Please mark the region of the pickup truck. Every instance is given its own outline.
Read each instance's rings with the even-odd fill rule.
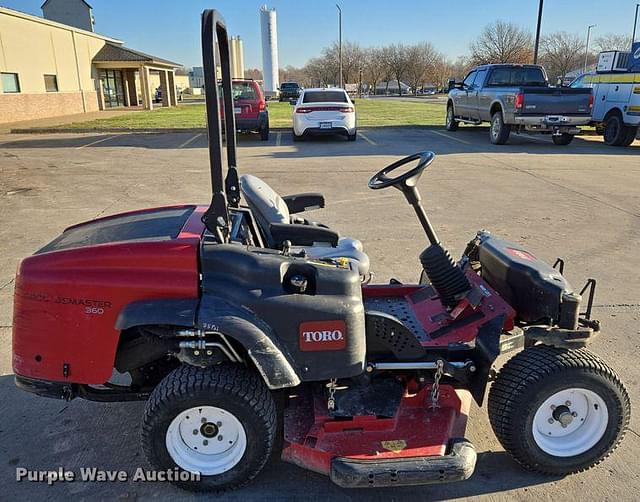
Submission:
[[[448,95],[446,119],[446,130],[455,131],[460,122],[475,124],[490,122],[490,139],[493,144],[506,144],[512,129],[518,133],[522,131],[551,134],[555,145],[568,145],[581,130],[576,126],[590,123],[593,101],[593,97],[590,89],[550,87],[544,67],[537,65],[490,64],[479,66],[470,71],[463,82],[454,84]]]

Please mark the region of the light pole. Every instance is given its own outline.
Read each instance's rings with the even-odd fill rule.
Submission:
[[[583,68],[583,73],[586,73],[587,64],[589,49],[590,35],[591,29],[598,25],[593,24],[595,25],[589,25],[588,28],[587,35],[585,52],[585,56]]]
[[[342,12],[340,6],[336,4],[338,10],[339,32],[339,86],[344,89],[343,81],[343,77],[342,54]]]
[[[543,8],[543,0],[539,0],[539,5],[537,23],[536,36],[535,40],[534,53],[534,59],[532,63],[537,64],[540,36],[542,16]]]
[[[640,3],[637,3],[636,6],[634,19],[634,23],[632,39],[633,40],[631,42],[632,46],[635,41],[636,30],[637,24],[638,12],[640,5]]]

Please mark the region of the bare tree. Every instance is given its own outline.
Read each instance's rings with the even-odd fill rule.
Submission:
[[[458,81],[462,81],[466,76],[474,65],[472,61],[467,57],[461,56],[451,65],[449,77],[454,79]]]
[[[581,67],[584,57],[584,52],[585,46],[581,36],[560,31],[545,35],[541,41],[541,52],[540,61],[544,66],[551,81],[558,79],[563,79],[571,71]]]
[[[442,53],[438,53],[434,62],[431,75],[428,75],[432,83],[439,89],[446,88],[448,79],[452,77],[453,66]]]
[[[612,33],[608,33],[600,37],[596,38],[594,45],[599,52],[604,51],[618,50],[621,51],[629,51],[631,47],[631,36]]]
[[[376,47],[364,50],[363,67],[364,81],[371,86],[375,95],[375,90],[379,82],[386,76],[388,72],[384,55],[384,50]]]
[[[419,44],[407,47],[405,54],[407,68],[406,69],[406,75],[413,90],[414,94],[417,94],[418,87],[423,85],[426,79],[433,79],[435,63],[439,55],[430,42],[424,42]]]
[[[391,75],[394,77],[398,85],[398,91],[401,96],[402,94],[401,80],[405,77],[408,68],[407,47],[402,44],[395,44],[390,46],[389,46],[385,56],[386,62]]]
[[[263,78],[263,74],[261,70],[256,68],[251,68],[249,69],[245,69],[244,72],[244,77],[249,79],[258,80],[262,80]]]
[[[499,20],[486,26],[477,40],[470,45],[471,54],[471,58],[474,64],[502,63],[529,63],[532,59],[532,37],[530,33],[513,24]]]
[[[295,81],[293,82],[304,83],[306,76],[304,69],[302,68],[293,67],[292,65],[289,65],[284,68],[279,68],[279,78],[280,82]]]

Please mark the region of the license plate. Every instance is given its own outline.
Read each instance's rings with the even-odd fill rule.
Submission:
[[[332,125],[332,123],[330,122],[321,122],[319,123],[320,129],[331,129]]]
[[[242,111],[241,107],[235,107],[234,110],[234,114],[241,114],[242,112]]]

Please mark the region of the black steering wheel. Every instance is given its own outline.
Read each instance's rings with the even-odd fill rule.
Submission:
[[[432,163],[435,158],[435,153],[431,151],[422,151],[406,157],[395,162],[386,167],[371,177],[368,183],[368,187],[375,190],[386,188],[392,186],[402,190],[406,187],[414,187],[424,170]],[[408,171],[394,178],[387,176],[398,168],[418,159],[417,165]]]

